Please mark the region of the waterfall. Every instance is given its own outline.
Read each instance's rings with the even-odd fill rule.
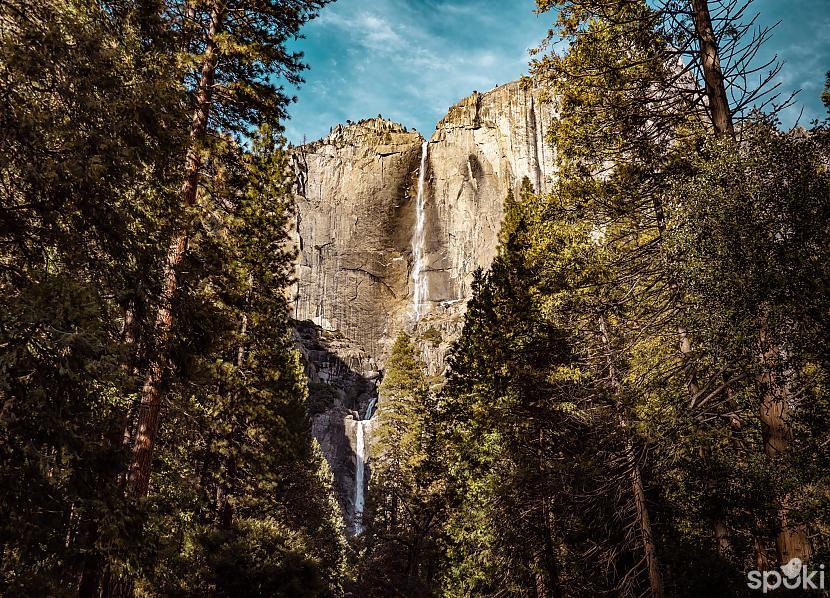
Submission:
[[[362,517],[364,509],[364,483],[365,461],[364,421],[364,419],[357,422],[356,429],[356,458],[355,481],[354,520],[355,534],[359,536],[363,531]]]
[[[427,293],[427,282],[424,269],[425,221],[425,194],[424,190],[428,155],[428,141],[422,144],[421,164],[419,173],[416,206],[416,224],[412,239],[413,267],[412,271],[413,291],[413,303],[412,310],[415,322],[420,318]]]
[[[372,398],[369,402],[364,420],[370,420],[377,402],[377,398]]]
[[[365,473],[365,424],[371,419],[375,407],[377,403],[377,398],[371,398],[368,404],[364,419],[356,421],[356,452],[355,475],[354,521],[354,529],[356,535],[360,535],[364,530],[362,519],[365,503],[364,487]]]

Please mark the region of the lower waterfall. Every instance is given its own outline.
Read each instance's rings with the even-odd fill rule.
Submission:
[[[364,530],[362,519],[365,503],[365,441],[365,431],[364,426],[371,418],[378,399],[372,398],[369,402],[364,419],[356,421],[356,452],[355,475],[354,518],[354,527],[355,535],[360,535]]]

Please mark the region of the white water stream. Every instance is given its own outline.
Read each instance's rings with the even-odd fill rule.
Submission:
[[[425,183],[428,155],[428,142],[423,142],[422,149],[416,203],[416,222],[412,240],[413,263],[412,274],[413,289],[412,308],[413,319],[417,322],[423,314],[428,288],[424,270],[425,266]],[[365,531],[362,520],[365,504],[365,423],[371,419],[378,399],[374,398],[369,401],[364,419],[356,421],[355,440],[356,461],[355,466],[354,528],[356,536]]]
[[[377,402],[377,398],[372,398],[369,402],[364,419],[356,421],[356,448],[355,481],[354,516],[354,527],[356,535],[360,535],[364,530],[362,519],[365,505],[364,485],[365,475],[365,431],[364,426],[371,418]]]
[[[412,241],[412,249],[414,262],[412,270],[413,292],[412,307],[413,317],[416,322],[423,313],[424,305],[427,293],[427,281],[424,270],[425,264],[424,258],[425,238],[425,192],[424,192],[428,153],[428,142],[422,143],[422,151],[416,202],[416,223]]]

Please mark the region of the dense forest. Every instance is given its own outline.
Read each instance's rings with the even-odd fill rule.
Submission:
[[[542,194],[528,181],[506,197],[497,255],[489,269],[479,271],[446,377],[428,376],[406,331],[400,333],[385,367],[377,413],[378,425],[361,533],[348,533],[326,459],[311,434],[307,382],[288,307],[296,251],[291,241],[294,181],[283,132],[292,99],[286,88],[302,83],[301,29],[332,0],[4,0],[0,5],[0,560],[0,596],[106,597],[195,596],[527,597],[740,596],[794,586],[813,595],[830,557],[830,139],[827,121],[786,132],[776,116],[791,101],[776,87],[782,65],[756,60],[771,31],[755,26],[751,3],[744,0],[537,0],[538,12],[552,27],[534,55],[527,84],[542,85],[557,115],[547,142],[555,149],[558,174],[553,191]],[[823,101],[830,111],[830,73]]]

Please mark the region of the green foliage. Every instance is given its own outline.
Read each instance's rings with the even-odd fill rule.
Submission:
[[[566,51],[537,58],[533,73],[549,87],[559,115],[551,130],[560,175],[548,197],[533,196],[531,189],[507,196],[498,256],[489,272],[477,275],[462,335],[453,352],[449,380],[437,409],[446,433],[441,445],[451,491],[440,585],[445,595],[535,595],[657,594],[661,584],[669,596],[745,594],[745,571],[788,561],[781,539],[810,536],[816,563],[825,555],[827,477],[808,464],[827,428],[826,360],[820,339],[828,307],[827,246],[828,175],[822,137],[785,136],[765,117],[744,115],[739,139],[716,139],[704,114],[692,106],[707,91],[678,75],[673,45],[689,46],[679,24],[689,16],[678,3],[573,1],[539,2],[540,11],[559,9],[550,41],[564,40]],[[545,346],[544,360],[531,350]]]
[[[380,389],[378,411],[374,419],[378,424],[371,436],[371,477],[367,505],[363,523],[367,527],[359,539],[361,554],[355,589],[362,596],[386,596],[401,593],[408,596],[430,596],[432,591],[432,576],[439,559],[438,534],[443,519],[445,486],[437,456],[441,453],[437,443],[434,398],[428,390],[423,365],[415,358],[415,351],[409,337],[403,331],[395,340]]]
[[[338,595],[344,574],[345,542],[329,470],[310,435],[304,378],[290,328],[285,293],[291,278],[293,258],[286,231],[293,212],[287,163],[277,125],[287,100],[271,70],[296,83],[300,55],[285,53],[285,43],[322,3],[251,3],[257,17],[222,37],[223,68],[216,81],[221,107],[212,117],[214,137],[206,154],[198,204],[185,212],[177,206],[192,119],[191,63],[184,54],[204,52],[180,18],[187,13],[178,4],[73,2],[5,3],[0,10],[0,83],[5,101],[0,113],[0,178],[0,448],[0,593],[6,595],[97,596],[102,588],[150,595]],[[170,239],[186,220],[193,231],[178,294],[168,391],[149,498],[137,505],[125,495],[125,475],[139,407],[136,403],[148,358],[158,350],[154,322]],[[250,132],[247,149],[229,134]],[[251,123],[274,122],[251,134]],[[204,24],[201,4],[191,17]]]
[[[174,560],[161,559],[145,584],[149,591],[161,593],[236,595],[254,593],[281,595],[337,595],[345,556],[339,510],[332,502],[332,481],[310,436],[304,375],[293,340],[285,294],[294,254],[288,249],[287,220],[293,212],[285,157],[273,132],[265,128],[253,141],[251,154],[227,157],[216,166],[227,194],[218,200],[192,237],[193,249],[186,265],[188,290],[177,307],[181,332],[176,334],[177,382],[171,387],[169,423],[162,431],[161,466],[155,475],[159,501],[175,506],[158,523],[159,540]],[[191,578],[181,577],[176,563],[180,559],[194,567]],[[245,193],[234,193],[240,184]]]
[[[413,401],[424,393],[425,380],[424,376],[423,365],[416,360],[414,349],[409,338],[405,333],[401,332],[394,343],[383,380],[380,388],[380,392],[391,399],[408,400]]]
[[[526,595],[540,589],[583,596],[602,587],[595,573],[582,577],[587,568],[575,557],[583,551],[597,551],[599,534],[608,532],[594,527],[595,537],[588,531],[600,522],[599,513],[584,513],[576,506],[603,473],[593,457],[597,439],[609,430],[600,413],[592,418],[585,410],[588,392],[580,393],[579,383],[587,384],[563,318],[550,318],[546,298],[566,292],[568,278],[549,272],[531,259],[538,244],[552,243],[545,250],[553,249],[554,238],[547,234],[551,226],[562,233],[556,237],[562,244],[574,236],[551,219],[555,213],[524,183],[518,199],[512,193],[506,200],[499,254],[488,273],[477,274],[462,336],[453,351],[449,381],[442,395],[447,461],[453,495],[452,509],[447,528],[448,562],[442,581],[444,595],[493,595],[505,591],[513,595]],[[558,252],[550,258],[563,259],[564,251]]]
[[[441,332],[434,327],[430,327],[428,330],[421,335],[421,339],[428,342],[434,346],[439,346],[443,339]]]
[[[5,100],[0,116],[4,133],[0,148],[0,170],[4,182],[0,197],[0,346],[0,466],[3,488],[0,492],[0,592],[21,595],[74,593],[78,573],[105,549],[117,559],[125,547],[125,531],[137,521],[127,508],[118,477],[124,455],[120,441],[136,387],[133,366],[141,358],[124,331],[126,310],[136,314],[150,309],[171,197],[168,187],[177,181],[176,163],[184,134],[170,125],[180,114],[181,95],[172,65],[162,58],[150,65],[132,19],[136,7],[116,16],[105,4],[77,2],[13,3],[3,4],[0,37],[0,82]],[[139,338],[142,330],[134,330],[132,342]]]
[[[790,495],[791,518],[808,522],[809,529],[824,529],[828,523],[808,506],[825,502],[828,479],[808,465],[818,451],[814,444],[827,417],[815,419],[828,400],[824,380],[828,366],[826,354],[817,344],[826,333],[826,319],[821,315],[830,303],[830,275],[825,264],[828,253],[826,236],[830,207],[830,182],[820,138],[782,135],[769,122],[759,122],[743,130],[743,143],[708,139],[693,162],[695,175],[678,183],[674,191],[679,199],[670,217],[676,224],[668,240],[676,276],[689,303],[684,323],[696,332],[707,367],[727,373],[731,394],[704,409],[708,413],[720,411],[731,427],[714,438],[714,450],[725,467],[725,478],[730,479],[723,504],[739,519],[749,510],[768,528],[776,529],[777,496]],[[757,380],[765,371],[757,352],[770,338],[774,339],[791,392],[804,398],[793,400],[787,422],[792,427],[789,451],[770,459],[760,459],[747,448],[758,449],[769,432],[756,415],[764,396]],[[733,526],[737,535],[754,523],[741,518]],[[817,536],[813,548],[826,553],[827,545]]]

